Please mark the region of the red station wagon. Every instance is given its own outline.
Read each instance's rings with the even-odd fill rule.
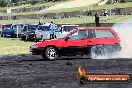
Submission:
[[[91,57],[91,58],[95,58],[99,55],[104,55],[108,52],[112,52],[119,51],[121,50],[120,43],[120,38],[119,38],[117,33],[112,29],[114,28],[104,27],[92,27],[90,28],[81,28],[73,29],[69,34],[62,38],[49,40],[42,41],[35,44],[31,46],[30,47],[30,53],[31,51],[33,55],[42,55],[43,59],[54,60],[59,57],[62,56],[68,56],[83,55],[87,55]]]

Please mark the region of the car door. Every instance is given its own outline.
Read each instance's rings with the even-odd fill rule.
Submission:
[[[88,35],[87,37],[88,33],[87,30],[79,30],[75,32],[67,37],[67,39],[63,45],[64,49],[63,47],[63,52],[69,53],[70,54],[83,53],[84,52],[83,49],[86,48],[87,40]]]

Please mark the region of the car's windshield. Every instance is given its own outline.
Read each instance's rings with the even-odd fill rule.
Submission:
[[[13,25],[13,29],[16,29],[18,25]]]
[[[39,26],[39,30],[46,31],[50,31],[50,26]]]
[[[63,31],[68,32],[69,32],[78,26],[64,26],[64,27]]]
[[[57,35],[57,38],[63,38],[67,36],[67,34],[70,34],[66,32],[62,32],[64,33],[57,33],[56,37]]]
[[[28,28],[28,30],[37,30],[35,29],[39,26],[37,25],[29,25]]]
[[[24,27],[22,26],[24,25],[13,25],[12,27],[13,29],[17,29],[17,27],[20,28]]]
[[[28,28],[28,26],[24,26],[23,32],[24,30],[25,32]]]

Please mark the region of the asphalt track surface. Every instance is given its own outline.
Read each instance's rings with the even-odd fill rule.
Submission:
[[[106,83],[98,84],[85,84],[81,85],[76,81],[77,71],[78,66],[81,65],[83,66],[87,73],[92,73],[111,74],[116,74],[120,73],[125,74],[132,74],[132,59],[123,58],[109,59],[97,59],[77,58],[59,58],[58,60],[54,61],[44,61],[40,56],[24,55],[19,55],[15,56],[5,56],[0,58],[0,88],[132,88],[132,84],[131,82],[127,84],[104,84]]]

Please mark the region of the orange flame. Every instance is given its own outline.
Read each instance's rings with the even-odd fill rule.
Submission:
[[[83,66],[79,66],[79,67],[78,71],[80,76],[85,76],[86,74],[85,70],[81,67]]]

